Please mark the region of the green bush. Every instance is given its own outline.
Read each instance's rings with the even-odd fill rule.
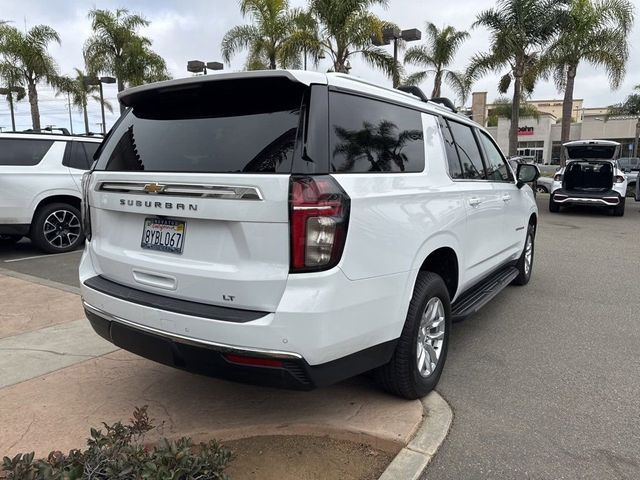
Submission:
[[[194,445],[190,438],[183,437],[175,442],[164,438],[151,449],[144,447],[144,435],[155,428],[150,420],[146,407],[136,408],[128,426],[118,422],[112,425],[103,424],[105,432],[92,428],[86,450],[72,450],[66,455],[59,451],[51,452],[46,459],[34,460],[34,453],[19,454],[12,458],[4,457],[1,469],[8,480],[112,480],[116,479],[147,480],[221,480],[227,479],[224,470],[231,458],[231,453],[213,441]]]

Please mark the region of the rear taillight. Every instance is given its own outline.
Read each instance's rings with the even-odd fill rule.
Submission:
[[[89,203],[88,192],[89,194],[89,186],[91,178],[91,172],[85,172],[82,177],[81,187],[82,191],[82,203],[81,207],[82,227],[87,241],[91,241],[91,223]]]
[[[615,183],[623,183],[625,180],[626,179],[622,176],[619,175],[615,177]]]
[[[561,182],[563,179],[563,175],[561,174],[556,174],[554,177],[554,181]]]
[[[337,182],[330,176],[292,176],[290,183],[290,224],[291,272],[306,272],[326,270],[331,268],[339,262],[344,248],[346,238],[350,205],[350,199]]]

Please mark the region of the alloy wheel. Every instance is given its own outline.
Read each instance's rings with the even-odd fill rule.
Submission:
[[[419,327],[416,349],[416,358],[418,370],[422,377],[428,377],[435,371],[442,352],[446,326],[444,305],[438,296],[429,300],[426,306],[421,319]]]
[[[53,247],[57,249],[67,248],[75,244],[81,235],[81,225],[80,220],[73,212],[66,210],[56,210],[49,215],[45,220],[43,229],[45,240]]]

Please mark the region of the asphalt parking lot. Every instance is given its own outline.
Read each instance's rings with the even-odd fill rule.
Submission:
[[[454,325],[448,360],[438,389],[454,410],[454,422],[448,437],[425,475],[430,479],[524,478],[540,479],[583,478],[640,478],[640,399],[640,217],[640,203],[629,201],[624,218],[611,217],[595,209],[575,209],[558,214],[549,214],[546,203],[548,196],[539,196],[540,215],[533,279],[527,287],[510,287],[475,316]],[[76,268],[81,252],[44,257],[24,241],[14,247],[0,249],[0,268],[77,286]]]

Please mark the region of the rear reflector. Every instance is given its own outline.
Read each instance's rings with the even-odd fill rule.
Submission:
[[[260,357],[255,357],[238,355],[230,354],[224,354],[223,357],[228,361],[235,364],[264,367],[279,368],[283,368],[283,364],[282,360]]]
[[[345,243],[348,223],[350,200],[348,196],[331,176],[304,177],[292,176],[290,186],[290,229],[291,265],[289,270],[293,273],[318,271],[330,269],[338,263],[341,257]]]

